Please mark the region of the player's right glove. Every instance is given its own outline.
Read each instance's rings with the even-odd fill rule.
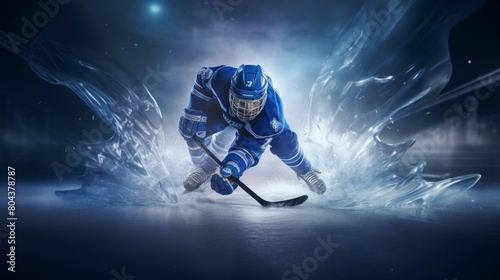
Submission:
[[[180,133],[186,140],[191,139],[195,134],[198,138],[203,139],[206,137],[207,123],[207,115],[203,111],[190,109],[186,108],[180,118],[178,129]]]
[[[220,170],[220,174],[213,174],[211,177],[211,188],[218,193],[223,195],[227,195],[231,194],[238,185],[230,180],[230,177],[233,176],[239,180],[240,174],[238,168],[234,162],[227,162],[222,166]]]

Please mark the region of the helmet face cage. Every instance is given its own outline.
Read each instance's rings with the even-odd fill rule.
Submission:
[[[229,99],[231,111],[237,118],[243,121],[249,121],[255,119],[257,115],[261,112],[264,106],[267,99],[267,92],[259,99],[255,100],[242,99],[237,97],[234,91],[230,89]]]

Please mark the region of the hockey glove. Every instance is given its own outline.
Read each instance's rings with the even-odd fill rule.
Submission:
[[[238,179],[239,179],[240,175],[237,165],[233,162],[227,162],[222,166],[220,170],[220,174],[213,174],[211,177],[211,188],[218,193],[223,195],[227,195],[231,194],[238,185],[230,180],[231,175]]]
[[[180,118],[179,125],[178,129],[181,135],[187,140],[191,139],[195,134],[198,138],[203,139],[206,137],[207,123],[207,115],[202,111],[190,109],[186,108]]]

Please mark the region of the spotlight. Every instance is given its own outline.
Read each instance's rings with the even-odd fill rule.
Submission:
[[[161,10],[161,9],[160,5],[156,4],[151,4],[150,7],[150,12],[153,14],[158,14]]]

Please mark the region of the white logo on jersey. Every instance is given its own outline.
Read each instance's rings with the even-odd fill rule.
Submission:
[[[270,123],[272,127],[275,131],[276,132],[278,132],[283,126],[283,124],[279,122],[279,121],[275,119],[277,118],[273,118],[273,119]]]
[[[204,80],[208,80],[211,77],[214,72],[212,69],[208,68],[207,68],[203,67],[205,68],[200,69],[199,74],[202,76],[200,77]]]
[[[246,83],[246,87],[251,87],[252,85],[252,81],[247,81]]]
[[[223,117],[226,121],[227,122],[233,127],[237,129],[241,129],[243,126],[243,125],[232,120],[227,116],[223,112]]]

